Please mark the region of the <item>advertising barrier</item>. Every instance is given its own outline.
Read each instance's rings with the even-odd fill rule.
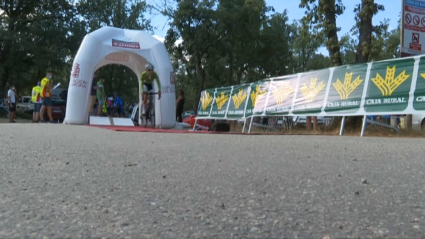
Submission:
[[[202,92],[199,105],[197,118],[224,119],[233,120],[247,118],[253,116],[294,116],[298,115],[319,116],[354,116],[404,114],[413,114],[419,111],[425,111],[425,54],[420,56],[401,58],[363,64],[349,65],[272,78],[248,84],[209,89]]]

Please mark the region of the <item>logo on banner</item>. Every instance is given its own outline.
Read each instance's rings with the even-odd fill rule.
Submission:
[[[221,95],[217,97],[216,101],[217,105],[217,107],[220,111],[222,108],[226,103],[229,98],[229,95],[227,95],[226,97],[225,92],[221,92]]]
[[[421,25],[424,26],[425,26],[425,17],[422,17],[421,21]]]
[[[375,78],[372,78],[372,81],[382,93],[382,96],[391,96],[395,90],[407,80],[410,76],[411,75],[407,75],[405,70],[396,77],[395,76],[396,70],[396,66],[393,66],[391,69],[388,65],[387,67],[385,80],[379,73],[377,73]]]
[[[267,90],[263,89],[262,90],[260,85],[257,85],[255,91],[250,94],[251,98],[251,102],[253,107],[255,107],[257,102],[258,101],[262,99],[265,95],[267,92]]]
[[[72,73],[71,74],[72,78],[79,78],[80,70],[80,64],[76,63],[75,63],[73,67]]]
[[[112,39],[112,46],[115,47],[127,48],[134,49],[140,49],[140,45],[139,42],[127,42],[114,39]]]
[[[205,111],[211,103],[213,101],[213,97],[207,92],[205,92],[205,93],[201,98],[202,109]]]
[[[318,86],[317,83],[317,76],[316,78],[312,78],[310,82],[310,86],[308,87],[304,82],[304,84],[300,89],[304,96],[307,102],[313,102],[316,97],[325,87],[325,84],[322,80]]]
[[[352,80],[353,76],[353,72],[349,73],[346,73],[345,76],[344,83],[341,82],[340,79],[337,79],[337,82],[332,84],[334,87],[339,94],[341,100],[347,100],[352,92],[358,87],[360,86],[363,81],[363,80],[360,79],[360,76],[358,76],[353,82]]]
[[[170,72],[170,83],[173,85],[175,85],[176,81],[175,74],[174,72]]]
[[[294,88],[288,83],[286,84],[282,84],[279,88],[272,91],[272,93],[276,101],[277,105],[282,105],[294,91]]]
[[[235,109],[239,109],[239,108],[244,101],[245,103],[245,101],[247,97],[247,92],[246,92],[242,89],[240,89],[238,93],[235,93],[232,97],[233,102],[235,106]]]

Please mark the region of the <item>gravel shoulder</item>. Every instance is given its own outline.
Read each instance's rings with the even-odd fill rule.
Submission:
[[[137,133],[115,132],[97,128],[56,124],[0,124],[0,238],[51,238],[288,238],[416,238],[425,235],[425,211],[424,198],[425,186],[424,139],[339,137],[327,136],[267,136]]]

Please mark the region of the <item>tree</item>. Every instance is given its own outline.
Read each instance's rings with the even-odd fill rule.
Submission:
[[[74,8],[70,1],[62,0],[55,1],[51,0],[44,1],[38,0],[22,0],[18,1],[8,0],[0,1],[0,34],[0,90],[4,91],[7,83],[16,85],[21,94],[29,92],[31,87],[44,75],[47,67],[57,72],[61,72],[62,66],[68,54],[67,50],[68,48],[67,34],[69,25],[73,19],[69,17],[74,10]]]
[[[306,16],[304,17],[304,21],[311,22],[311,28],[319,29],[320,32],[324,37],[325,44],[328,50],[332,66],[338,66],[342,64],[339,41],[337,33],[341,29],[336,26],[336,20],[337,16],[342,14],[345,8],[342,3],[342,0],[301,0],[300,8],[306,8]]]
[[[260,46],[257,50],[258,52],[254,55],[258,61],[258,65],[262,71],[261,77],[271,77],[285,75],[294,72],[291,70],[294,66],[293,61],[293,55],[294,53],[291,46],[294,40],[292,36],[292,26],[288,22],[287,10],[281,13],[272,14],[269,18],[265,20],[261,31]],[[245,57],[248,59],[251,57],[247,56]]]
[[[358,4],[353,12],[356,12],[356,25],[358,29],[358,33],[359,39],[357,48],[356,59],[356,63],[363,63],[368,62],[371,54],[372,48],[372,34],[378,30],[380,26],[373,26],[372,21],[373,16],[379,12],[385,10],[384,6],[374,3],[374,0],[362,0],[361,4]]]
[[[217,54],[214,48],[217,44],[217,22],[216,13],[213,9],[217,1],[201,0],[184,0],[179,1],[177,10],[173,14],[173,20],[170,25],[172,26],[167,33],[166,40],[167,49],[174,54],[177,59],[185,63],[186,71],[190,78],[197,78],[197,94],[195,104],[197,106],[199,102],[200,95],[205,86],[207,76],[208,58]],[[181,44],[176,45],[178,38],[183,40]]]
[[[294,60],[297,63],[293,66],[294,68],[294,73],[299,72],[303,72],[308,70],[307,66],[317,50],[323,43],[323,38],[321,34],[320,35],[316,29],[309,30],[309,24],[305,18],[298,21],[295,21],[292,25],[293,42],[292,45]],[[326,64],[325,67],[329,67]]]
[[[266,28],[270,27],[264,24],[267,18],[266,14],[269,10],[266,5],[264,0],[252,0],[248,1],[244,0],[219,0],[216,13],[217,15],[217,27],[219,38],[217,48],[221,52],[227,67],[226,85],[240,84],[241,83],[244,72],[255,65],[258,58],[256,58],[257,54],[258,44],[260,40],[262,27]]]

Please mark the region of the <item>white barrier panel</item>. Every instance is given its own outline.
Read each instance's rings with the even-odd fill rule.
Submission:
[[[112,125],[110,119],[107,117],[103,117],[91,116],[90,119],[90,125],[108,126],[111,126]]]
[[[134,124],[130,118],[112,118],[113,124],[115,126],[134,126]]]

